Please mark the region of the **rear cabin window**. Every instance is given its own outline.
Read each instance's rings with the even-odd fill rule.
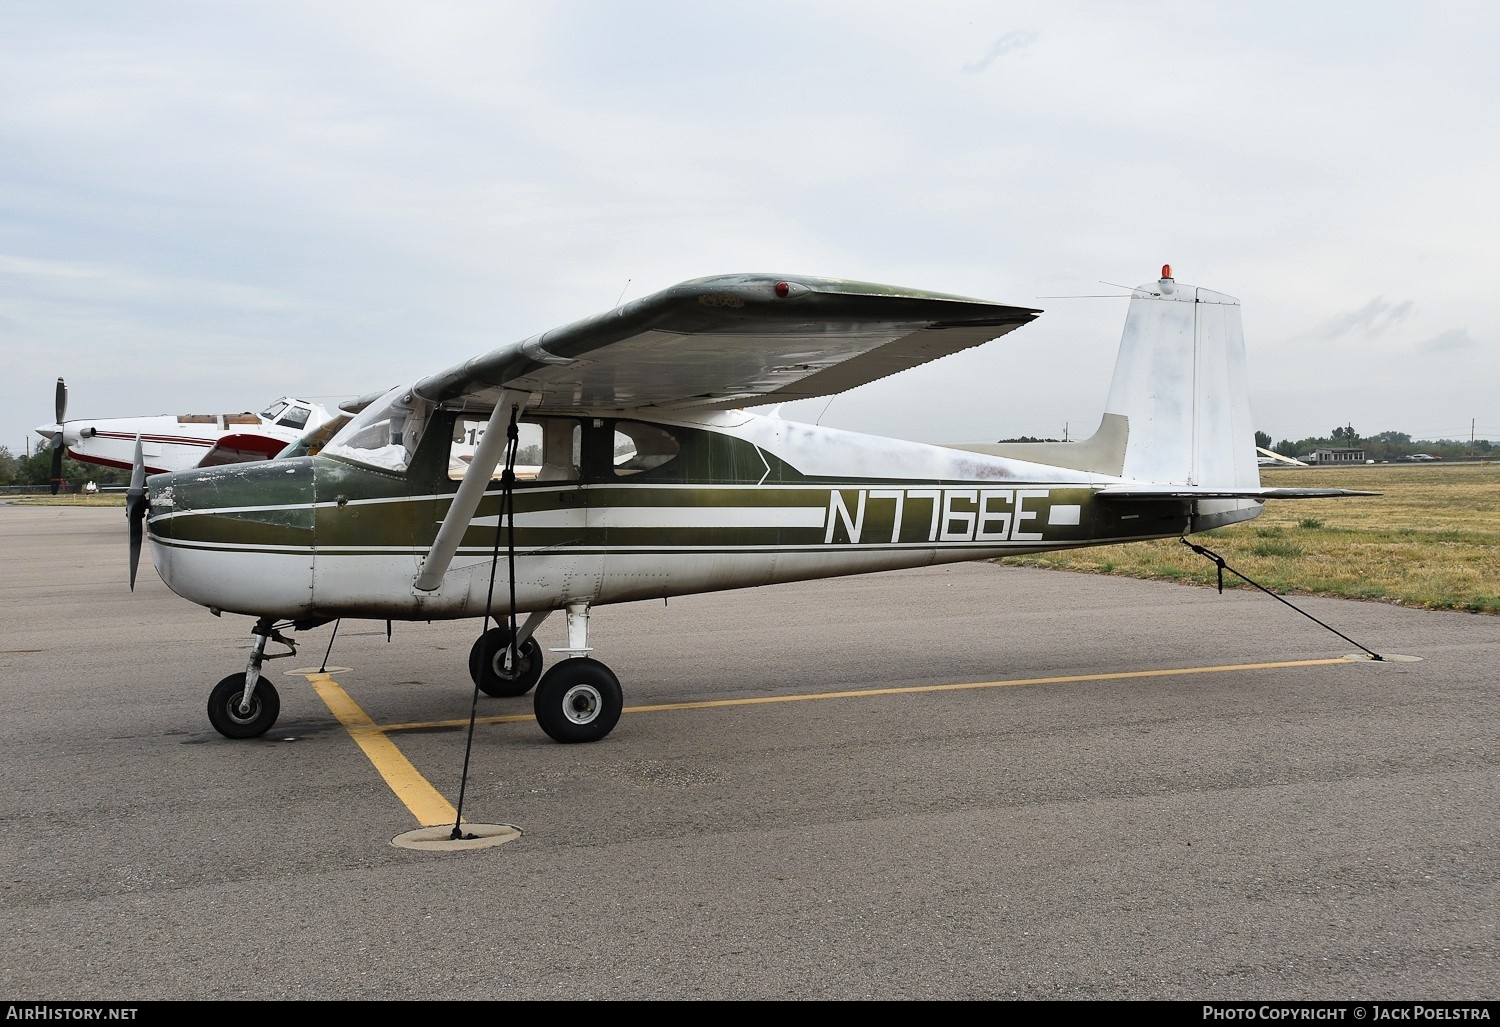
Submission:
[[[659,426],[638,422],[620,421],[615,423],[613,434],[613,469],[616,477],[626,477],[659,468],[673,460],[679,453],[681,446],[674,436]]]
[[[618,480],[634,477],[641,481],[664,482],[758,482],[768,475],[767,465],[755,444],[720,433],[678,426],[668,426],[625,420],[614,421],[613,477]]]

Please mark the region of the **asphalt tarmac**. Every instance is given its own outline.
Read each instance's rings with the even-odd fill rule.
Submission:
[[[626,711],[611,736],[590,745],[555,744],[531,719],[531,698],[476,698],[466,660],[480,623],[341,622],[300,635],[299,654],[265,665],[281,696],[281,719],[263,738],[234,742],[212,730],[204,707],[214,682],[245,667],[251,619],[213,615],[171,594],[146,560],[131,592],[123,510],[0,505],[0,766],[1,998],[9,1001],[296,1000],[891,1000],[1492,1001],[1500,997],[1499,618],[1314,598],[1291,601],[1383,661],[1266,595],[978,563],[600,608],[590,617],[590,643],[624,684]],[[442,846],[444,809],[491,833],[470,847]],[[560,615],[537,634],[544,649],[565,644]]]

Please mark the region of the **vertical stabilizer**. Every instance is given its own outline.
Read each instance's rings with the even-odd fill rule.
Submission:
[[[1128,436],[1121,476],[1147,482],[1211,488],[1259,488],[1260,482],[1256,460],[1240,308],[1236,298],[1197,287],[1178,285],[1164,266],[1162,279],[1133,291],[1105,411],[1128,419]]]
[[[1177,284],[1166,265],[1159,281],[1133,291],[1105,412],[1125,418],[1129,428],[1121,474],[1131,480],[1209,489],[1260,488],[1240,308],[1235,298],[1205,289]],[[1193,504],[1192,531],[1198,531],[1254,518],[1263,505],[1255,499],[1198,500]]]
[[[1098,431],[1081,443],[954,444],[952,448],[1106,474],[1145,484],[1209,490],[1258,490],[1260,486],[1239,302],[1231,296],[1176,283],[1166,265],[1159,281],[1133,289],[1104,413]],[[1194,531],[1254,518],[1261,510],[1259,499],[1190,499]]]

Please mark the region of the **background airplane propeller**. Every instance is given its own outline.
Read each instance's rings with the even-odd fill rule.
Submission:
[[[57,380],[55,396],[55,412],[58,431],[52,439],[51,494],[56,495],[60,488],[62,476],[62,464],[66,449],[62,427],[65,420],[67,396],[67,389],[62,377]]]
[[[133,592],[143,539],[143,525],[147,506],[145,492],[145,473],[142,442],[137,434],[135,445],[133,469],[130,484],[126,493],[126,514],[129,525],[129,536],[130,554],[129,573],[130,587]]]

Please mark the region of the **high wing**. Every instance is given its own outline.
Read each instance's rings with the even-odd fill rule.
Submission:
[[[999,337],[1033,320],[1041,311],[941,293],[839,279],[738,273],[690,280],[605,312],[496,350],[416,383],[411,392],[425,401],[491,412],[489,426],[477,447],[414,585],[420,592],[436,589],[502,455],[506,408],[522,401],[535,410],[572,411],[723,409],[812,398],[841,392]]]
[[[602,313],[500,348],[416,383],[415,394],[428,401],[490,409],[505,390],[532,394],[535,407],[550,410],[732,408],[832,395],[994,339],[1032,321],[1041,311],[941,293],[839,279],[761,274],[735,274],[687,281]]]

